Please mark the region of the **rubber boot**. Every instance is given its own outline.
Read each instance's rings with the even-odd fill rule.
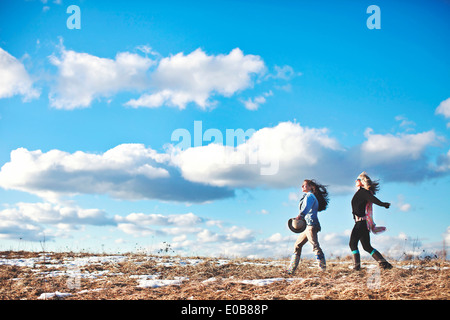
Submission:
[[[325,257],[323,253],[318,254],[320,255],[316,255],[316,259],[318,263],[318,265],[322,271],[325,271],[326,269],[326,262]]]
[[[354,266],[353,265],[353,270],[359,271],[361,269],[360,258],[360,254],[359,252],[357,253],[353,253],[352,255]]]
[[[300,255],[299,255],[295,253],[293,254],[292,254],[289,265],[286,271],[287,271],[288,274],[291,275],[294,273],[299,263],[300,259]]]
[[[393,268],[393,266],[383,258],[383,257],[377,250],[373,250],[371,254],[374,259],[379,263],[380,268],[385,269],[389,269]]]

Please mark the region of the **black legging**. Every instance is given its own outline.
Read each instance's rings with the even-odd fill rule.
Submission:
[[[354,252],[358,251],[358,243],[360,240],[364,250],[371,254],[374,252],[374,248],[371,246],[370,242],[370,238],[369,231],[367,227],[367,224],[365,220],[360,221],[356,222],[351,234],[349,245],[353,253]]]

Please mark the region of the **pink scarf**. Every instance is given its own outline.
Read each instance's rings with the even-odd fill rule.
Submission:
[[[387,228],[382,226],[378,228],[374,222],[373,217],[372,203],[370,202],[368,202],[366,206],[366,215],[365,215],[367,223],[368,230],[375,234],[381,233],[385,231],[386,229]]]

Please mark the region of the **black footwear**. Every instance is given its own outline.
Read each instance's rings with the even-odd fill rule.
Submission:
[[[392,269],[393,267],[390,263],[386,261],[383,257],[378,251],[374,250],[373,254],[372,252],[372,256],[379,264],[379,266],[383,269]]]
[[[384,262],[380,262],[379,265],[381,268],[386,270],[388,269],[392,269],[393,267],[389,262],[385,261]]]
[[[354,254],[353,255],[353,264],[354,262],[353,270],[358,271],[361,269],[360,264],[360,254],[358,253]]]

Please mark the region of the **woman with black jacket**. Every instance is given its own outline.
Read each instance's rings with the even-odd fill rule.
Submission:
[[[386,269],[392,268],[392,265],[384,259],[382,255],[375,249],[371,246],[370,239],[369,230],[372,226],[368,224],[366,213],[369,204],[370,209],[373,202],[376,205],[385,207],[386,209],[390,207],[390,203],[380,201],[380,200],[373,195],[378,191],[379,187],[378,182],[373,182],[365,172],[362,172],[358,177],[356,181],[356,186],[358,189],[351,201],[353,215],[355,222],[355,224],[351,234],[349,245],[352,252],[354,266],[354,270],[360,270],[360,254],[358,248],[358,243],[360,240],[364,250],[371,254],[374,259],[378,262],[381,268]]]

